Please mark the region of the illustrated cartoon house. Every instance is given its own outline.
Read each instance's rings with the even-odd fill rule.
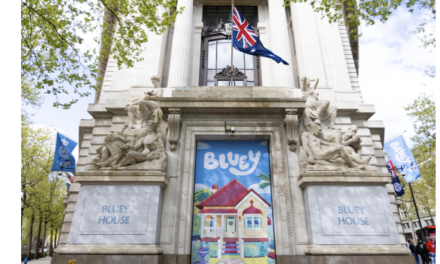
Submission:
[[[247,257],[257,257],[251,251],[252,248],[265,247],[269,247],[268,226],[272,223],[266,212],[271,205],[253,189],[249,190],[235,179],[219,189],[215,183],[212,187],[214,193],[200,203],[196,205],[200,210],[198,214],[201,218],[201,232],[200,239],[201,243],[217,243],[218,247],[218,257],[220,258],[222,254],[237,255],[239,254],[242,258]]]

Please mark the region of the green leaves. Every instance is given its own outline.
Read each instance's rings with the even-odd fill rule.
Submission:
[[[414,144],[411,150],[418,165],[422,176],[417,180],[411,183],[411,184],[418,208],[419,213],[425,211],[431,215],[435,215],[436,201],[435,193],[436,183],[436,108],[435,101],[432,95],[420,94],[418,98],[411,104],[404,107],[413,124],[416,135],[411,138]],[[401,181],[406,194],[402,198],[402,210],[408,213],[414,220],[416,216],[408,184],[401,177]]]
[[[43,93],[55,95],[74,93],[81,97],[91,95],[90,89],[100,89],[96,82],[103,81],[97,76],[99,63],[112,56],[116,59],[118,67],[132,67],[135,62],[143,60],[140,55],[145,49],[142,44],[148,41],[147,33],[162,34],[174,21],[179,12],[175,11],[177,0],[100,0],[96,1],[76,0],[21,0],[21,34],[22,38],[21,49],[21,69],[22,77],[26,83],[33,83],[39,94]],[[62,107],[67,109],[78,100],[73,98],[70,102],[61,102],[57,99],[54,103],[55,107]],[[101,39],[95,38],[95,44],[86,43],[85,38],[90,35],[95,35],[101,32]],[[96,51],[100,45],[100,52]]]
[[[269,186],[270,186],[270,178],[266,175],[263,173],[260,174],[256,176],[256,177],[260,178],[262,181],[259,185],[260,188],[263,189]]]
[[[363,20],[368,25],[374,25],[376,20],[382,22],[386,22],[391,15],[399,6],[403,5],[412,13],[415,8],[429,10],[431,15],[431,19],[435,20],[436,18],[435,0],[371,0],[342,0],[338,1],[330,0],[312,0],[310,3],[315,12],[321,13],[323,17],[327,17],[330,24],[336,22],[343,23],[350,28],[358,28]],[[290,2],[299,3],[307,2],[307,0],[285,0],[283,5],[289,6]],[[352,37],[357,38],[358,36],[357,30],[355,31],[349,30]]]

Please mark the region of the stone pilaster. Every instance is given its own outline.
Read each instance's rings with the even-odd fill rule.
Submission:
[[[193,27],[192,28],[193,16],[193,0],[179,0],[177,7],[178,11],[181,7],[185,8],[183,12],[177,16],[174,27],[174,33],[171,54],[170,69],[169,76],[168,87],[173,87],[188,86],[190,77],[189,75],[191,56],[191,49],[192,51],[191,43],[193,35],[192,33]]]
[[[281,63],[277,64],[273,62],[273,85],[281,87],[294,87],[294,78],[292,64],[293,63],[292,58],[290,45],[291,45],[288,32],[287,18],[286,17],[285,7],[283,7],[283,0],[268,0],[269,8],[270,34],[272,39],[271,44],[271,51],[289,63],[289,67]]]

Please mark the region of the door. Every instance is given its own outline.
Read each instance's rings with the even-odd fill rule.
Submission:
[[[227,216],[225,225],[226,227],[226,232],[225,237],[237,237],[236,221],[235,217],[228,217]]]

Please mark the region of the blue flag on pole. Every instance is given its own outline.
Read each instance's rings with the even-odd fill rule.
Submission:
[[[285,65],[289,65],[288,63],[278,56],[271,51],[265,48],[254,30],[241,13],[233,6],[233,47],[238,50],[242,52],[250,55],[266,57],[274,60],[278,63],[282,62]]]
[[[415,180],[420,176],[420,172],[415,160],[410,150],[406,144],[402,134],[400,136],[388,141],[384,145],[384,149],[389,157],[393,162],[396,167],[402,172],[402,167],[405,174],[404,179],[409,183]]]
[[[56,171],[75,172],[76,164],[75,158],[72,153],[78,143],[75,141],[57,132],[57,137],[56,146],[53,164],[51,170],[52,171]]]

